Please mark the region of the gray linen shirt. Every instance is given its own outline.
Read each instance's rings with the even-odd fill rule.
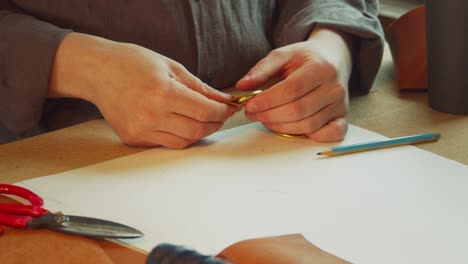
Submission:
[[[58,47],[64,36],[72,31],[96,35],[116,41],[132,43],[143,46],[178,61],[203,81],[218,89],[231,87],[259,60],[275,48],[305,40],[311,31],[318,26],[332,27],[355,36],[358,45],[354,59],[354,69],[350,84],[351,89],[369,91],[380,65],[383,51],[383,32],[377,17],[379,1],[373,0],[141,0],[126,1],[120,0],[46,0],[40,1],[18,0],[0,0],[0,144],[81,122],[101,117],[96,107],[89,103],[78,99],[46,99],[52,64]]]

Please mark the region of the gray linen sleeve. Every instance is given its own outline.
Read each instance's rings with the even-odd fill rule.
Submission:
[[[275,45],[282,46],[297,42],[304,41],[313,30],[318,27],[328,27],[333,28],[351,35],[356,39],[356,49],[353,55],[353,71],[349,85],[351,90],[365,92],[370,90],[381,63],[383,52],[384,39],[382,27],[377,17],[378,13],[378,0],[341,0],[337,1],[323,0],[282,0],[280,3],[280,11],[278,23],[275,28],[274,37]]]
[[[13,12],[2,7],[0,11],[0,132],[0,143],[10,141],[32,135],[37,133],[43,105],[46,99],[51,71],[57,49],[62,39],[69,31],[57,27],[24,14]]]

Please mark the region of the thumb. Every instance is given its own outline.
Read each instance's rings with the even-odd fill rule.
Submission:
[[[236,88],[240,90],[247,90],[258,89],[262,85],[268,82],[269,80],[274,79],[283,68],[289,59],[283,51],[275,50],[268,54],[265,58],[261,60],[240,80],[236,83]]]

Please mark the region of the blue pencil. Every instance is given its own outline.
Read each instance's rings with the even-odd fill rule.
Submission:
[[[412,144],[431,141],[434,141],[440,138],[440,133],[424,133],[420,134],[402,137],[384,140],[367,142],[348,145],[341,146],[337,146],[317,153],[317,155],[323,155],[330,156],[339,155],[357,152],[366,151],[384,148],[396,146]]]

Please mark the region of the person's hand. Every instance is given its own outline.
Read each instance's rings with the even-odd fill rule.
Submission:
[[[346,133],[348,125],[346,118],[349,106],[348,95],[348,82],[351,72],[351,40],[345,36],[329,29],[318,29],[311,34],[307,41],[289,45],[274,50],[252,68],[243,79],[238,82],[236,86],[239,90],[252,90],[271,79],[279,76],[280,81],[246,103],[245,113],[250,120],[261,122],[267,127],[277,132],[291,134],[305,134],[311,139],[318,142],[330,142],[342,140]]]
[[[63,41],[58,51],[53,69],[49,93],[50,97],[71,97],[82,98],[95,104],[99,109],[108,123],[126,144],[141,146],[162,146],[178,149],[184,148],[203,137],[207,136],[219,129],[226,120],[235,112],[236,108],[223,103],[232,97],[209,87],[187,71],[182,65],[168,58],[147,49],[134,45],[115,42],[83,34],[71,33]]]

